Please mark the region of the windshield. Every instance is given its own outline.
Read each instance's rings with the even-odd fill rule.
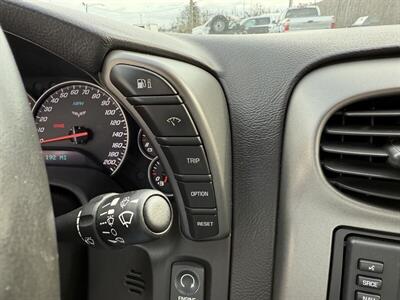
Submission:
[[[216,34],[275,34],[295,31],[314,30],[361,27],[400,24],[400,0],[286,0],[166,0],[29,0],[25,1],[50,3],[74,9],[88,14],[99,15],[130,26],[135,26],[154,31],[203,35]]]

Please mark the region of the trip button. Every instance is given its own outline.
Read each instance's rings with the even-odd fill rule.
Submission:
[[[190,215],[189,218],[189,224],[191,232],[192,237],[196,239],[205,239],[217,235],[219,231],[218,224],[218,220],[217,215]]]
[[[185,202],[186,206],[190,208],[215,208],[216,206],[213,186],[211,182],[178,182],[181,192]]]
[[[358,266],[359,270],[364,271],[375,273],[382,273],[383,271],[384,266],[383,263],[373,261],[362,259],[360,259],[358,263]]]
[[[379,295],[371,294],[363,292],[357,291],[356,294],[356,300],[379,300],[382,298]]]
[[[197,136],[198,134],[194,124],[187,110],[184,105],[143,105],[139,106],[136,106],[136,109],[156,136],[160,137],[172,137],[193,136]]]
[[[368,288],[377,289],[381,289],[382,285],[382,280],[377,278],[373,278],[359,275],[357,278],[357,285],[361,287]]]
[[[110,77],[111,81],[116,88],[125,96],[145,96],[168,95],[173,95],[177,94],[175,90],[165,80],[155,73],[145,69],[128,65],[120,64],[113,67],[111,71]]]
[[[186,175],[206,175],[210,173],[205,153],[203,146],[161,146],[168,160],[171,165],[174,172],[179,174]]]

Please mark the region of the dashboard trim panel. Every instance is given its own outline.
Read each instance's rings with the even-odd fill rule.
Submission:
[[[147,252],[152,265],[153,279],[154,285],[152,291],[153,300],[164,299],[170,288],[170,275],[172,264],[183,259],[197,262],[205,266],[206,276],[206,299],[227,299],[229,292],[229,281],[231,237],[231,212],[232,208],[231,199],[231,170],[232,166],[231,151],[231,136],[227,104],[221,87],[216,79],[207,72],[197,67],[181,62],[165,58],[123,51],[112,51],[106,59],[101,75],[101,79],[105,86],[118,98],[121,103],[147,135],[155,148],[168,175],[175,195],[174,200],[179,209],[180,219],[180,224],[175,224],[171,236],[156,242],[140,246]],[[175,178],[173,171],[154,135],[134,107],[112,84],[110,78],[110,72],[113,66],[120,63],[133,65],[152,70],[172,83],[181,96],[197,127],[207,154],[214,184],[215,196],[217,200],[219,231],[217,235],[202,241],[196,241],[186,238],[192,236],[187,216],[187,211],[179,189],[178,182]],[[94,268],[93,284],[110,279],[106,276],[99,276]],[[94,300],[101,291],[96,291],[92,296]],[[185,178],[192,178],[199,175],[192,176],[185,175]],[[102,256],[101,261],[109,259]],[[90,257],[99,254],[91,253]],[[205,177],[211,178],[210,174]]]
[[[101,75],[101,79],[112,93],[124,104],[126,109],[131,113],[137,123],[141,126],[148,136],[156,149],[168,175],[172,178],[171,183],[181,214],[182,229],[185,235],[190,237],[190,228],[186,216],[182,214],[185,210],[183,199],[180,194],[178,184],[174,177],[174,173],[169,165],[168,161],[157,141],[150,129],[136,110],[112,83],[110,77],[112,68],[120,63],[140,67],[157,73],[173,84],[181,96],[197,126],[207,154],[215,187],[215,196],[217,200],[219,232],[214,238],[219,239],[230,235],[231,215],[231,139],[228,110],[224,94],[218,82],[207,72],[197,67],[182,62],[160,57],[124,51],[114,51],[106,58]]]
[[[295,89],[289,106],[285,131],[280,204],[279,213],[276,265],[275,274],[274,299],[326,299],[328,290],[330,260],[334,230],[340,226],[345,226],[392,233],[400,233],[400,212],[362,203],[343,195],[331,186],[324,177],[319,161],[319,144],[323,128],[330,116],[342,106],[372,96],[385,95],[389,93],[400,92],[400,58],[342,63],[318,69],[305,76],[299,83]]]

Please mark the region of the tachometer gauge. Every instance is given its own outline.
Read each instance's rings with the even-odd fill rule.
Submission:
[[[85,82],[66,82],[50,88],[37,102],[33,110],[40,142],[48,157],[56,161],[61,159],[63,165],[77,165],[73,160],[77,157],[86,156],[112,174],[118,170],[124,160],[129,145],[129,132],[126,117],[118,102],[109,94],[97,85]],[[71,155],[57,155],[62,149],[64,154],[71,153]],[[72,155],[78,151],[81,155]],[[51,155],[52,150],[55,155]]]
[[[162,192],[168,196],[172,196],[173,195],[168,175],[167,176],[166,172],[159,159],[157,157],[152,160],[152,161],[149,166],[148,173],[149,181],[152,187]]]
[[[140,129],[138,135],[138,146],[141,153],[147,158],[151,160],[158,155],[157,154],[153,146],[146,134],[142,129]]]

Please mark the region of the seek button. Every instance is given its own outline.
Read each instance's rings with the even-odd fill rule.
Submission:
[[[359,275],[357,278],[357,285],[361,287],[368,288],[377,289],[381,289],[382,285],[382,280],[377,278],[373,278]]]

